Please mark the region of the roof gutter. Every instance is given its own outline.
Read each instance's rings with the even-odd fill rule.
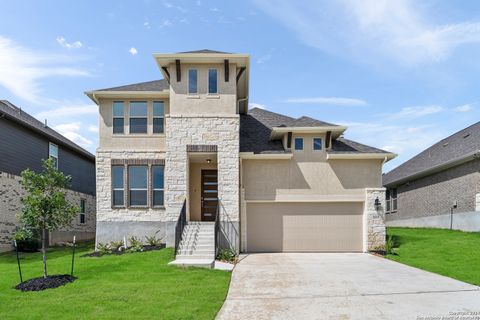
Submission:
[[[344,160],[349,159],[355,160],[353,159],[378,159],[383,161],[383,163],[384,163],[396,157],[397,155],[398,154],[390,153],[386,153],[388,154],[382,153],[328,153],[327,151],[327,160],[335,160],[340,159]]]
[[[293,157],[293,153],[270,153],[256,154],[252,152],[241,152],[239,153],[240,159],[244,159],[265,160],[273,160],[290,159]]]
[[[478,149],[462,156],[448,161],[446,162],[432,167],[418,172],[403,178],[384,184],[386,186],[390,186],[397,185],[413,180],[447,169],[476,159],[480,157],[480,149]]]

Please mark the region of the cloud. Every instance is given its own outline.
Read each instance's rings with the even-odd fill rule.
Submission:
[[[399,112],[393,114],[389,117],[390,119],[407,118],[417,118],[442,112],[446,109],[442,107],[434,105],[429,105],[425,106],[420,106],[406,107],[402,108]]]
[[[282,101],[286,103],[307,104],[323,104],[341,106],[363,106],[368,105],[366,101],[359,99],[339,97],[307,97],[303,98],[292,98]]]
[[[93,104],[64,104],[57,107],[49,110],[41,111],[34,116],[41,121],[45,119],[52,119],[71,118],[75,116],[94,115],[98,114],[98,107]]]
[[[137,55],[138,52],[136,48],[135,47],[131,47],[128,52],[133,56]]]
[[[473,110],[473,107],[469,104],[464,104],[466,105],[461,105],[454,108],[454,111],[461,113],[463,113],[468,112]]]
[[[249,103],[248,108],[249,106],[249,109],[257,108],[265,110],[267,109],[266,105],[261,104],[257,103]]]
[[[86,138],[79,133],[82,127],[83,127],[81,122],[73,122],[69,123],[66,123],[57,125],[52,128],[54,129],[67,138],[71,140],[81,146],[85,148],[86,148],[92,145],[92,141]]]
[[[214,12],[219,12],[220,10],[216,7],[212,7],[208,9],[211,11]]]
[[[80,41],[76,41],[72,43],[68,43],[64,37],[60,36],[56,38],[57,43],[63,47],[69,49],[78,49],[82,47],[83,45]]]
[[[67,56],[35,51],[21,46],[10,39],[0,35],[0,68],[1,72],[0,81],[0,86],[4,87],[13,94],[24,100],[35,103],[45,102],[48,100],[40,96],[42,90],[41,85],[41,79],[51,77],[67,77],[89,76],[89,72],[79,68],[68,66],[77,60],[71,55]]]
[[[256,62],[258,63],[256,64],[262,64],[268,61],[272,58],[274,50],[275,49],[270,49],[268,53],[258,58]],[[237,19],[239,18],[238,16]],[[243,19],[244,21],[244,18]]]
[[[151,27],[149,22],[147,21],[145,22],[143,23],[145,24],[143,24],[146,29],[150,29]]]
[[[90,125],[89,127],[88,125],[88,130],[89,132],[98,133],[99,131],[99,130],[98,126],[94,125]]]
[[[170,20],[166,19],[164,20],[163,20],[159,27],[162,28],[166,27],[170,27],[174,25],[173,24]]]
[[[464,45],[480,43],[480,21],[462,21],[455,23],[438,23],[438,16],[434,15],[435,10],[428,10],[426,3],[410,0],[399,0],[395,1],[385,0],[347,0],[333,1],[299,0],[294,2],[287,0],[254,0],[258,7],[279,21],[294,32],[301,41],[310,46],[334,55],[342,55],[354,60],[376,62],[381,58],[408,65],[439,63],[446,60],[457,50]]]

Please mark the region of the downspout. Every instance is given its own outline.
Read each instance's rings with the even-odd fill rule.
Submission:
[[[246,98],[242,98],[237,100],[237,111],[240,112],[239,107],[240,109],[240,103],[241,101],[245,101],[248,100],[248,95]],[[248,107],[247,105],[247,109],[248,111]]]

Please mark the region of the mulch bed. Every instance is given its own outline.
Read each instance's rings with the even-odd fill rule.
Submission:
[[[105,253],[98,251],[82,255],[82,257],[100,257],[106,255],[122,255],[128,253],[133,253],[127,249],[128,250],[117,251],[113,251],[109,253]],[[163,244],[156,246],[144,245],[143,247],[143,251],[139,251],[142,252],[165,249],[166,245],[164,244]]]
[[[69,275],[54,275],[43,278],[45,277],[34,278],[23,282],[14,287],[18,290],[23,291],[40,291],[48,289],[55,288],[59,287],[71,282],[75,281],[77,278],[73,276]]]
[[[384,258],[386,257],[386,252],[382,250],[376,250],[374,251],[370,251],[370,254]]]

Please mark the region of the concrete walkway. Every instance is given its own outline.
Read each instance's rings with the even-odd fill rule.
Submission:
[[[478,287],[371,255],[367,254],[312,253],[278,253],[276,254],[254,254],[246,256],[234,269],[227,299],[218,315],[217,319],[420,319],[427,316],[453,316],[453,312],[477,312],[475,316],[480,317],[480,291]],[[451,319],[471,319],[467,316]]]

